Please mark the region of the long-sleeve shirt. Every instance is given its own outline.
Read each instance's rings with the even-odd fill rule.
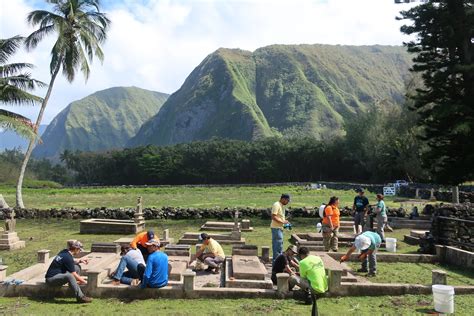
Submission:
[[[148,256],[146,264],[146,268],[143,277],[141,285],[142,288],[158,288],[166,286],[168,282],[168,256],[164,253],[159,251],[155,251]]]

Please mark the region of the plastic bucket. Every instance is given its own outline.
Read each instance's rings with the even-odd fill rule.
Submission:
[[[385,243],[387,252],[396,252],[397,239],[395,238],[386,238]]]
[[[454,287],[445,285],[432,285],[432,289],[434,302],[434,308],[437,312],[446,314],[450,313],[454,313]]]

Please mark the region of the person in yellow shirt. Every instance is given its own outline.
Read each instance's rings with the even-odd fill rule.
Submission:
[[[272,211],[271,216],[272,220],[271,224],[272,238],[272,244],[273,258],[272,263],[274,263],[277,258],[283,251],[283,228],[284,224],[290,224],[285,218],[285,213],[284,206],[290,202],[290,194],[282,194],[280,200],[274,203],[272,207]]]
[[[217,275],[220,271],[220,266],[225,259],[225,254],[221,246],[217,241],[213,239],[206,233],[202,233],[200,236],[202,240],[202,245],[200,249],[196,254],[196,258],[201,261],[205,263],[209,267],[204,271],[211,272]]]

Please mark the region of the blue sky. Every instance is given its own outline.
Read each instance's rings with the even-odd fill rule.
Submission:
[[[92,72],[87,84],[79,75],[71,85],[62,77],[57,79],[44,119],[46,124],[72,101],[80,99],[96,91],[115,86],[136,86],[161,92],[172,93],[178,89],[192,70],[208,55],[220,47],[239,48],[253,51],[259,47],[274,44],[312,44],[316,43],[358,45],[382,44],[387,45],[400,45],[408,39],[398,31],[402,23],[394,19],[400,10],[407,9],[412,5],[395,5],[392,0],[177,0],[105,0],[102,7],[113,23],[104,47],[105,59],[103,65],[94,62]],[[33,10],[49,8],[43,0],[0,0],[0,38],[7,38],[18,34],[27,35],[33,30],[25,23],[27,13]],[[49,37],[32,52],[20,51],[11,61],[31,62],[37,66],[32,72],[34,77],[45,82],[49,82],[49,54],[54,37]],[[14,109],[34,120],[38,112],[37,108],[26,107]],[[38,90],[37,95],[44,96],[45,91]]]

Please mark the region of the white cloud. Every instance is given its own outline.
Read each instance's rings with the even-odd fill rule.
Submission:
[[[192,69],[207,55],[220,47],[239,48],[251,50],[271,44],[311,44],[316,43],[362,45],[376,44],[399,45],[406,39],[399,31],[401,22],[394,20],[399,11],[408,7],[395,5],[392,0],[328,0],[324,1],[306,0],[162,0],[130,0],[114,1],[105,1],[104,9],[113,23],[104,47],[105,59],[103,66],[95,60],[89,81],[85,83],[80,73],[71,85],[62,77],[58,77],[44,119],[46,124],[69,103],[99,90],[115,86],[137,86],[153,90],[170,93],[178,89]],[[33,30],[26,25],[26,14],[38,7],[38,3],[26,0],[0,1],[0,37],[4,38],[19,34],[26,35]],[[26,61],[34,63],[37,67],[33,72],[35,78],[49,82],[49,53],[54,39],[50,38],[32,52],[20,52],[11,61]],[[18,111],[34,120],[39,110],[30,108],[23,108]],[[45,91],[38,91],[41,96]]]

